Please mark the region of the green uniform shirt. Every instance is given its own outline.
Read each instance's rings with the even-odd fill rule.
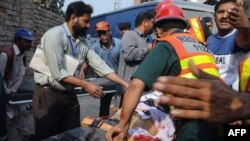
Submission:
[[[173,47],[173,46],[168,43],[163,41],[164,42],[158,42],[154,48],[152,50],[146,57],[132,76],[132,78],[137,78],[141,80],[145,83],[146,87],[146,90],[150,90],[152,87],[152,85],[156,80],[159,76],[178,76],[181,70],[180,61]],[[213,125],[204,124],[204,123],[196,121],[187,121],[177,132],[177,141],[185,141],[189,140],[196,141],[216,141],[220,140],[218,134],[217,129],[213,127]],[[177,30],[175,32],[179,32],[182,30]]]
[[[156,81],[157,77],[162,76],[176,76],[180,73],[181,69],[178,56],[177,55],[175,52],[174,48],[168,43],[166,42],[160,42],[156,44],[156,45],[152,50],[146,57],[132,76],[132,78],[137,78],[143,81],[146,85],[146,90],[148,90],[152,88],[152,84]]]

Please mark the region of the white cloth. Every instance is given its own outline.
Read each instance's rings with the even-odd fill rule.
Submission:
[[[164,94],[158,91],[153,91],[153,92],[142,96],[140,99],[141,102],[145,101],[149,99],[154,99],[152,100],[158,101],[159,97],[163,95]]]
[[[149,136],[153,138],[154,139],[159,139],[163,141],[172,141],[174,137],[175,130],[174,123],[171,116],[167,113],[165,113],[161,111],[155,107],[151,107],[147,105],[142,102],[140,102],[137,107],[135,111],[138,112],[142,119],[147,119],[151,118],[154,122],[154,123],[158,130],[157,134],[153,136],[147,131],[146,130],[139,127],[135,128],[130,128],[128,132],[129,134],[130,135],[134,137],[139,136]],[[153,92],[153,93],[146,95],[140,99],[144,101],[146,100],[150,97],[156,100],[158,100],[159,96],[162,95],[161,93],[157,92]],[[150,115],[146,115],[143,111],[144,111],[147,110],[150,112]]]

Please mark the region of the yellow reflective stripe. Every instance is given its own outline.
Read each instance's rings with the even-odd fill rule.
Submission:
[[[195,19],[191,19],[190,18],[191,22],[192,25],[197,38],[198,38],[199,41],[204,42],[204,40],[201,32],[200,27],[198,23],[197,19],[193,18]]]
[[[220,76],[219,71],[213,68],[206,68],[201,70],[203,70],[203,71],[209,74],[219,77]]]
[[[207,69],[202,69],[203,71],[209,74],[219,77],[220,76],[218,71],[216,69],[212,68],[205,68]],[[179,77],[189,78],[196,79],[196,77],[190,72],[183,74]]]
[[[209,63],[215,64],[215,61],[213,56],[205,55],[196,55],[198,56],[194,56],[186,58],[181,60],[180,63],[182,69],[187,69],[189,67],[188,63],[190,59],[194,62],[195,66],[196,65],[202,64]]]
[[[193,79],[196,79],[196,77],[190,72],[187,73],[180,76],[181,77]]]
[[[247,86],[248,82],[248,81],[250,78],[250,70],[249,72],[250,66],[250,57],[249,57],[243,62],[242,67],[242,69],[240,73],[241,73],[240,76],[240,90],[243,92],[247,92],[248,90]]]

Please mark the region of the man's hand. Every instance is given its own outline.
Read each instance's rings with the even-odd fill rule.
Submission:
[[[229,16],[229,20],[230,24],[231,24],[237,29],[243,29],[245,30],[250,28],[250,24],[247,16],[245,15],[243,5],[243,1],[241,0],[237,0],[236,2],[236,6],[235,6],[228,10]]]
[[[119,123],[120,124],[118,124],[111,129],[106,133],[106,137],[107,141],[117,141],[115,140],[120,141],[125,141],[127,140],[127,136],[126,138],[127,134],[129,125],[125,125],[125,126]]]
[[[100,98],[104,96],[104,94],[102,90],[102,89],[103,88],[98,85],[93,83],[87,82],[86,87],[83,87],[86,91],[87,92],[96,98]]]
[[[213,76],[206,73],[200,70],[195,66],[191,62],[190,66],[191,70],[198,79],[191,79],[176,77],[159,77],[157,81],[154,85],[154,89],[160,91],[164,93],[170,94],[170,96],[162,96],[160,99],[160,103],[168,105],[173,105],[179,108],[172,110],[171,112],[173,115],[180,118],[193,119],[197,119],[206,121],[214,123],[225,123],[236,120],[240,113],[244,113],[240,110],[242,110],[243,100],[241,96],[235,91],[226,86],[221,80],[217,79]]]

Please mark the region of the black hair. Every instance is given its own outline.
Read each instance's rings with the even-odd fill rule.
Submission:
[[[130,22],[122,22],[124,23],[119,23],[117,24],[120,31],[121,30],[129,28],[130,30],[131,26]]]
[[[77,2],[73,2],[68,5],[66,12],[65,21],[67,22],[69,21],[72,14],[74,14],[78,17],[82,16],[84,14],[91,14],[93,13],[93,9],[90,5],[83,3],[85,2],[79,1],[75,1]]]
[[[219,7],[223,4],[230,2],[236,3],[236,0],[221,0],[217,2],[214,8],[214,12],[216,13]]]
[[[186,23],[180,20],[173,19],[169,19],[167,20],[163,20],[158,22],[154,25],[155,29],[156,27],[160,28],[165,32],[172,28],[174,28],[185,29],[186,27]]]
[[[202,19],[205,23],[210,22],[212,22],[213,19],[210,17],[203,17]]]
[[[154,15],[155,18],[156,13],[155,9],[149,9],[145,12],[148,12]]]
[[[153,13],[147,12],[143,12],[139,13],[136,17],[135,22],[135,26],[137,27],[141,25],[144,20],[149,20],[153,18],[154,18],[154,17]]]
[[[218,0],[208,0],[206,1],[202,4],[212,5],[216,5],[217,1]]]

